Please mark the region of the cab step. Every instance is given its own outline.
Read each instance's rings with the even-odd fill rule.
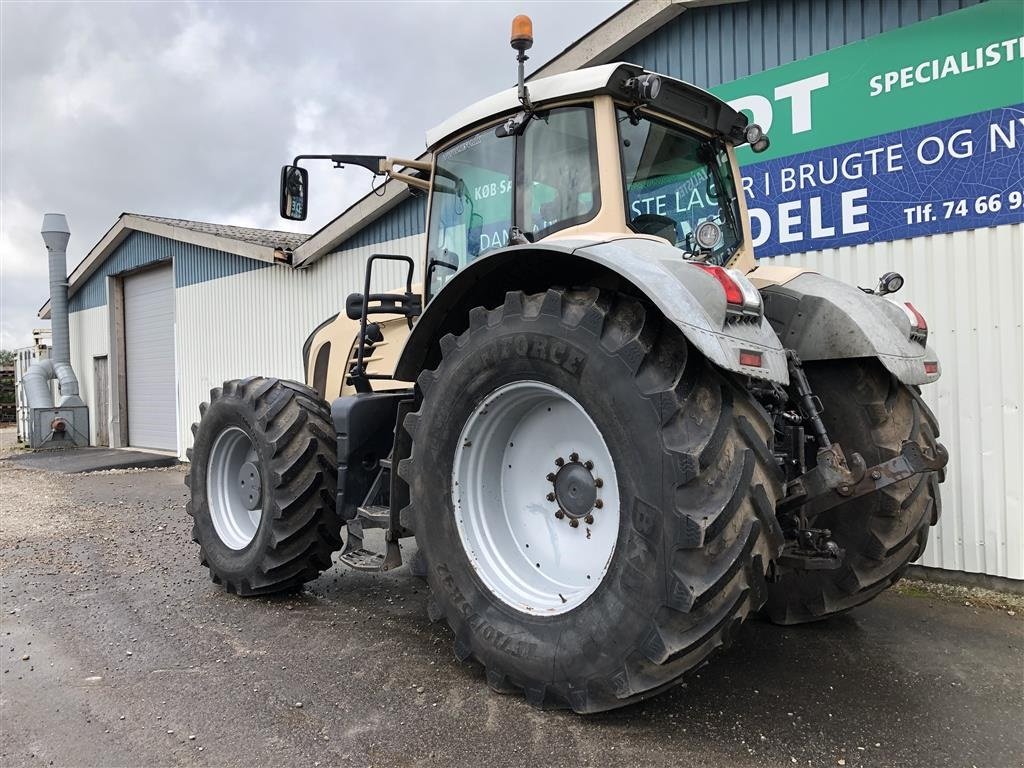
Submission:
[[[400,566],[402,562],[399,546],[397,542],[388,542],[386,555],[362,548],[355,549],[344,553],[339,557],[340,561],[354,570],[366,572],[376,572],[389,570]]]

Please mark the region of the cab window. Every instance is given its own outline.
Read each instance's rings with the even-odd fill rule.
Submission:
[[[475,135],[439,153],[436,159],[428,232],[428,288],[432,296],[457,271],[482,254],[507,243],[513,208],[513,182],[515,159],[515,142],[508,138],[498,137],[491,128]]]
[[[485,253],[508,245],[510,229],[515,225],[534,241],[595,216],[599,205],[594,118],[591,106],[562,108],[536,113],[519,135],[501,135],[492,126],[436,154],[427,238],[428,259],[426,281],[429,300],[457,271]]]
[[[520,227],[538,240],[560,229],[587,221],[597,213],[598,190],[593,111],[590,107],[570,107],[543,113],[534,120],[524,134],[522,184],[524,217]]]

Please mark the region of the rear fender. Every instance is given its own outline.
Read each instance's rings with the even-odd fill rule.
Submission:
[[[500,249],[478,259],[454,275],[424,310],[403,349],[396,370],[397,378],[412,382],[422,369],[435,366],[439,359],[439,339],[447,333],[459,333],[467,327],[469,310],[477,306],[498,307],[509,290],[537,292],[554,285],[573,286],[591,285],[645,297],[682,331],[687,340],[714,364],[729,371],[782,384],[788,383],[787,362],[782,346],[766,319],[737,321],[727,319],[725,296],[714,277],[684,260],[679,250],[656,238],[624,237],[598,241],[592,239],[566,240]],[[754,367],[740,364],[740,350],[761,353],[762,367]]]
[[[925,344],[911,336],[911,321],[895,302],[817,273],[804,272],[780,285],[772,285],[761,288],[766,316],[786,348],[795,350],[803,361],[875,357],[900,381],[909,385],[927,384],[937,380],[942,372],[938,366],[932,374],[926,373],[925,362],[938,364],[938,356]]]

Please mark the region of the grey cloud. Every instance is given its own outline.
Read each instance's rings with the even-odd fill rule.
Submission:
[[[461,107],[515,81],[514,55],[506,41],[512,16],[523,11],[533,16],[537,41],[530,63],[538,66],[623,5],[623,0],[596,2],[114,4],[0,3],[2,74],[0,94],[0,347],[28,344],[30,329],[42,324],[34,315],[47,296],[45,260],[38,230],[43,211],[65,211],[71,224],[70,265],[77,263],[123,211],[284,229],[275,211],[278,166],[297,152],[375,152],[414,156],[423,150],[423,132]],[[314,231],[369,189],[370,177],[358,170],[332,173],[326,165],[313,169],[314,202],[306,231]]]

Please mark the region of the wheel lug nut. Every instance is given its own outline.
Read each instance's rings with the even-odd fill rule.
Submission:
[[[546,497],[548,501],[555,501],[556,497],[554,493],[552,492],[553,493],[548,493]]]
[[[561,457],[557,457],[555,461],[556,466],[560,467],[564,465],[565,461]]]
[[[588,460],[584,462],[584,467],[588,470],[592,470],[594,466],[593,462],[589,460]]]
[[[598,489],[599,488],[603,487],[604,483],[602,478],[596,478],[595,481],[595,485]]]
[[[594,507],[598,509],[604,508],[603,507],[603,502],[601,499],[597,499],[594,503]]]
[[[574,518],[570,520],[570,526],[576,529],[579,525],[579,520],[575,518]]]
[[[593,515],[589,514],[584,518],[584,521],[588,524],[592,524],[594,523],[594,519]]]
[[[565,513],[560,509],[555,512],[555,517],[558,519],[563,519],[565,515]]]
[[[546,479],[550,482],[554,482],[556,478],[555,474],[553,473],[548,473],[546,477]]]
[[[571,453],[569,458],[571,462],[578,462],[579,458],[578,454],[574,452],[572,453]]]

